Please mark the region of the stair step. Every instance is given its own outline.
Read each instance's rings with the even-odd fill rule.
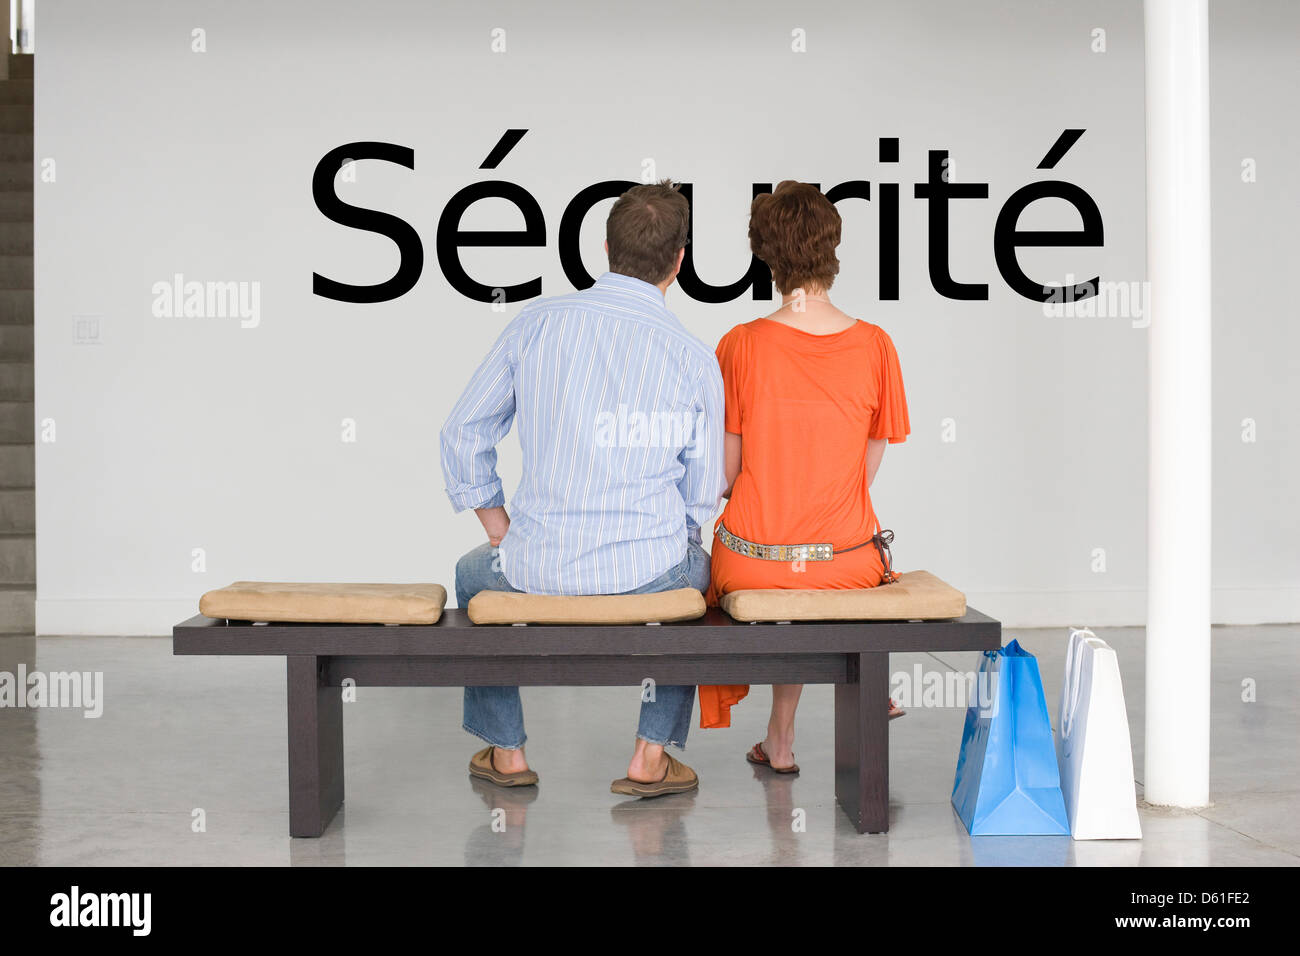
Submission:
[[[0,255],[0,289],[19,290],[34,289],[33,256],[11,255]]]
[[[29,325],[8,325],[0,324],[0,362],[22,361],[30,364],[33,360],[33,327]]]
[[[34,587],[27,585],[0,587],[0,633],[11,634],[31,634],[35,627],[35,618],[34,609],[36,593]]]
[[[23,133],[32,134],[34,127],[34,110],[32,105],[0,104],[0,133]]]
[[[22,443],[33,442],[35,437],[34,414],[34,406],[33,402],[11,401],[0,401],[0,442]]]
[[[7,132],[0,136],[0,159],[12,159],[33,162],[34,158],[34,135],[30,133],[17,133]]]
[[[33,356],[33,242],[34,56],[8,54],[9,79],[0,82],[0,443],[0,557],[0,633],[31,633],[35,626],[35,538]]]
[[[0,488],[26,489],[34,486],[34,445],[25,443],[11,443],[9,444],[0,444]]]
[[[35,535],[29,534],[0,534],[0,584],[35,584]]]
[[[34,94],[34,79],[10,78],[0,81],[0,104],[32,105]]]
[[[33,165],[28,161],[13,159],[0,159],[0,190],[23,190],[30,191],[33,187]]]
[[[33,196],[31,191],[0,191],[0,221],[12,222],[17,221],[28,223],[33,222]]]
[[[34,305],[33,290],[0,290],[0,324],[32,325],[34,316]]]
[[[33,225],[31,221],[16,221],[12,222],[0,222],[0,255],[33,255],[34,237]]]
[[[9,58],[9,78],[14,79],[34,79],[34,54],[18,54],[10,53]]]
[[[6,489],[0,488],[0,534],[33,534],[35,530],[35,497],[33,488],[22,488]]]
[[[34,274],[33,265],[34,257],[29,255],[6,255],[0,254],[0,290],[27,290],[34,289]]]
[[[28,361],[6,362],[0,361],[0,401],[29,402],[34,401],[33,382],[34,366]]]

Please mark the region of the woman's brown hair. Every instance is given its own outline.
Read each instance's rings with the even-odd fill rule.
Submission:
[[[778,290],[787,295],[798,288],[829,290],[839,270],[839,261],[835,251],[841,240],[841,217],[833,204],[814,185],[788,180],[780,183],[772,193],[759,195],[752,201],[749,234],[751,252],[768,266]]]

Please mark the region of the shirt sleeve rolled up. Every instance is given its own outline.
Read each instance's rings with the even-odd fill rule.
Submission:
[[[463,393],[446,420],[440,434],[440,453],[446,491],[455,511],[504,505],[505,499],[502,483],[496,472],[496,445],[509,431],[515,412],[514,374],[517,338],[523,313],[503,331],[488,355],[474,373]]]

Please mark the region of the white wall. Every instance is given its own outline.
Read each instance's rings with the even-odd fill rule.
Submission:
[[[1129,318],[1053,318],[1006,287],[993,263],[992,226],[1005,199],[1023,185],[1050,177],[1078,184],[1098,203],[1106,227],[1104,248],[1025,251],[1031,276],[1141,282],[1144,270],[1142,8],[1133,2],[749,3],[726,15],[697,4],[497,4],[331,3],[56,4],[44,6],[36,95],[36,161],[54,163],[56,181],[38,183],[36,200],[38,631],[42,633],[161,633],[195,610],[198,594],[236,579],[451,581],[455,558],[482,538],[472,515],[453,516],[442,491],[436,432],[472,369],[509,317],[454,293],[437,267],[434,233],[443,204],[461,187],[492,177],[524,185],[546,211],[547,248],[464,250],[466,268],[493,283],[543,276],[545,295],[567,290],[554,243],[562,209],[579,189],[604,179],[640,179],[643,159],[696,186],[695,252],[703,278],[728,282],[744,272],[750,183],[781,180],[902,182],[902,300],[879,302],[876,282],[877,204],[846,200],[839,304],[890,331],[903,358],[914,436],[888,452],[874,495],[901,568],[927,567],[968,591],[971,604],[1014,625],[1140,623],[1145,612],[1145,332]],[[1295,417],[1296,330],[1282,277],[1299,251],[1287,162],[1295,148],[1297,11],[1288,4],[1253,2],[1212,8],[1216,191],[1215,546],[1204,515],[1219,621],[1300,619],[1298,520],[1288,481],[1300,463]],[[340,193],[351,202],[397,213],[418,229],[427,254],[422,281],[402,299],[378,305],[347,305],[311,295],[312,271],[353,283],[380,281],[397,266],[390,242],[328,222],[314,206],[309,183],[318,158],[339,144],[369,138],[415,148],[414,172],[369,162]],[[951,257],[956,278],[990,284],[988,302],[952,302],[934,292],[927,277],[925,204],[910,197],[930,149],[950,149],[958,182],[989,182],[989,200],[953,203]],[[261,283],[261,324],[242,329],[237,318],[155,318],[151,286],[174,276]],[[673,290],[669,304],[707,342],[767,309],[747,299],[705,306]],[[1079,218],[1067,203],[1044,203],[1025,214],[1022,227],[1076,229]],[[507,127],[531,130],[494,174],[477,167]],[[1088,130],[1052,173],[1034,168],[1065,127]],[[508,207],[483,205],[466,217],[466,228],[518,227]],[[601,204],[583,230],[588,271],[600,272]],[[878,136],[901,137],[899,166],[876,162]],[[75,316],[100,316],[98,343],[78,343]],[[508,489],[519,471],[512,440],[501,457]],[[1241,157],[1257,158],[1259,182],[1240,183]],[[1244,417],[1258,421],[1258,442],[1240,441]],[[507,52],[490,52],[494,27],[506,29]],[[807,53],[791,52],[793,29],[806,30]],[[342,419],[356,420],[357,442],[340,440]],[[191,52],[193,29],[206,31],[207,53]],[[1106,30],[1106,53],[1092,52],[1094,28]],[[942,441],[943,420],[955,419],[957,441]],[[193,571],[194,548],[205,550],[206,570]],[[48,419],[56,441],[39,440]]]
[[[1210,4],[1212,127],[1214,493],[1213,542],[1215,621],[1300,621],[1300,508],[1296,494],[1300,462],[1300,335],[1292,280],[1300,257],[1300,186],[1293,171],[1300,138],[1300,4],[1256,1],[1243,4],[1216,2]],[[1243,161],[1255,160],[1256,182],[1243,182]],[[1242,441],[1247,418],[1256,424],[1256,441]]]

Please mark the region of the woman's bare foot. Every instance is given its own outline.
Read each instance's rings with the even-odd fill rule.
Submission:
[[[767,736],[762,743],[762,749],[773,768],[784,768],[792,766],[795,762],[793,750],[794,737],[793,732],[783,733],[775,732],[770,726]]]
[[[772,685],[772,706],[767,729],[767,736],[762,745],[763,750],[767,755],[772,768],[788,768],[795,764],[793,752],[795,716],[803,685]]]

